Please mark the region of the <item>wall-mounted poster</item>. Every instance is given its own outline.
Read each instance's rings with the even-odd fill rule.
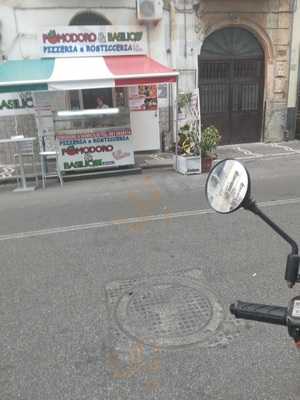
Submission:
[[[158,98],[163,99],[167,99],[168,95],[168,85],[166,84],[159,84],[158,87]]]
[[[138,86],[134,86],[129,88],[129,105],[131,111],[144,111],[157,110],[157,85],[140,85]]]

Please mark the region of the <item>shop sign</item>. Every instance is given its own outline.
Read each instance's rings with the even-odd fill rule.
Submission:
[[[66,171],[83,170],[110,167],[115,167],[134,164],[134,158],[132,134],[130,127],[122,129],[113,129],[102,131],[85,131],[79,132],[77,131],[65,133],[61,132],[56,134],[56,139],[59,151],[58,158],[60,169]]]
[[[145,28],[140,26],[68,26],[66,27],[50,27],[45,29],[40,33],[39,37],[41,57],[53,58],[62,57],[105,56],[130,55],[141,55],[147,53],[147,34]]]
[[[31,92],[24,92],[20,93],[8,93],[0,95],[0,116],[10,116],[24,114],[34,114],[35,112],[33,98]]]

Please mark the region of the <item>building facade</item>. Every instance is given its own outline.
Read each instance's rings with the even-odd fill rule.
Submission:
[[[290,52],[293,35],[295,0],[164,0],[162,17],[155,23],[147,24],[149,56],[166,65],[176,68],[179,72],[179,91],[185,92],[200,87],[202,127],[212,123],[220,129],[223,144],[262,141],[281,141],[287,134],[287,129],[292,139],[295,129],[290,121],[295,121],[296,107],[295,82],[298,78],[297,42]],[[38,58],[37,32],[45,26],[92,25],[104,24],[121,25],[137,25],[141,23],[137,18],[137,0],[102,1],[88,0],[83,3],[78,0],[69,1],[43,0],[6,0],[1,3],[0,9],[1,31],[1,56],[4,60]],[[167,149],[174,139],[174,116],[175,90],[170,89],[160,104],[160,131],[165,133]],[[15,120],[11,118],[1,118],[0,132],[14,129]],[[28,127],[28,131],[34,129],[33,119],[18,116],[18,123]]]
[[[291,51],[290,60],[290,67],[289,86],[288,107],[288,111],[287,126],[291,138],[300,138],[300,106],[299,97],[300,93],[299,82],[299,71],[300,29],[300,15],[299,0],[295,0],[293,5],[294,11],[294,17],[292,27]]]
[[[39,34],[45,27],[65,27],[77,25],[85,26],[108,25],[119,27],[144,25],[141,20],[137,18],[137,5],[135,0],[117,1],[119,2],[87,0],[84,4],[77,0],[71,1],[56,1],[50,0],[44,1],[26,0],[24,1],[4,1],[0,7],[1,33],[1,53],[2,61],[13,60],[39,59],[41,55],[40,51]],[[169,27],[170,21],[170,10],[162,7],[163,2],[157,1],[157,11],[162,10],[147,25],[146,29],[147,37],[147,56],[148,56],[164,65],[173,65],[170,56],[170,31]],[[160,147],[170,147],[173,140],[173,117],[174,91],[168,85],[159,99],[159,106],[158,110],[160,135],[165,137],[165,142]],[[19,115],[13,117],[0,117],[0,135],[15,135],[16,125],[23,128],[21,133],[26,134],[36,131],[34,117]],[[52,92],[52,104],[54,111],[65,108],[66,96],[62,93],[58,93],[55,97]],[[103,91],[103,95],[109,100],[111,93]],[[88,102],[88,95],[83,101]],[[92,98],[94,93],[89,92]]]
[[[247,141],[278,141],[283,139],[287,128],[287,119],[290,55],[290,47],[292,32],[294,2],[286,0],[218,1],[202,0],[197,6],[199,40],[202,44],[199,60],[199,84],[207,93],[207,101],[203,95],[202,108],[204,119],[210,121],[217,117],[227,134],[225,143],[237,143]],[[203,111],[203,104],[207,103]]]

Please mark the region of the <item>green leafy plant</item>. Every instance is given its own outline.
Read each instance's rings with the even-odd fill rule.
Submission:
[[[178,96],[178,105],[181,110],[183,108],[190,104],[192,97],[192,93],[180,93]]]
[[[179,135],[179,139],[177,145],[177,150],[178,154],[183,155],[196,156],[201,154],[201,149],[199,137],[196,131],[192,129],[190,125],[186,124],[180,128]]]
[[[220,143],[221,137],[219,133],[219,130],[213,125],[206,127],[202,132],[200,147],[201,147],[201,152],[204,157],[207,156],[213,156],[215,153],[217,145]]]

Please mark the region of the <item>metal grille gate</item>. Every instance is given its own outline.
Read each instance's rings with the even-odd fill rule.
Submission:
[[[263,100],[264,72],[264,64],[263,57],[252,59],[206,60],[202,60],[199,56],[199,84],[202,128],[212,124],[218,127],[222,136],[222,144],[227,144],[251,142],[260,141],[262,120]]]

